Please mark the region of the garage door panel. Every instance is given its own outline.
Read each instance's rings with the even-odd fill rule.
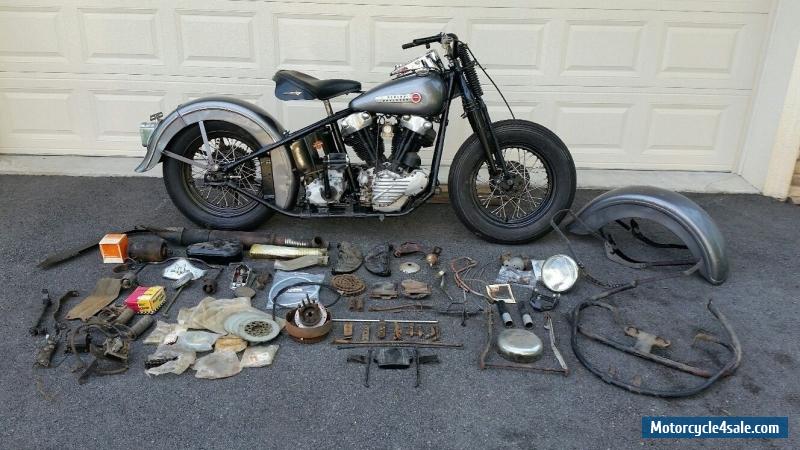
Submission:
[[[324,116],[321,104],[313,102],[280,102],[274,98],[272,76],[277,69],[297,69],[317,76],[359,79],[367,89],[387,79],[391,68],[422,53],[424,49],[401,50],[400,45],[411,39],[445,30],[464,37],[506,94],[518,116],[553,128],[569,144],[579,167],[726,170],[735,168],[741,145],[741,132],[748,124],[748,108],[770,23],[771,0],[726,0],[707,2],[676,0],[612,0],[605,2],[582,0],[494,0],[490,5],[478,0],[433,3],[429,0],[338,2],[321,3],[250,0],[78,0],[68,2],[15,0],[0,7],[0,152],[140,155],[136,124],[158,109],[169,111],[182,102],[207,95],[229,94],[263,106],[292,130]],[[471,131],[455,114],[461,111],[456,105],[444,158],[448,161]],[[501,100],[487,83],[487,103],[495,120],[509,116]],[[344,108],[347,97],[334,103]]]

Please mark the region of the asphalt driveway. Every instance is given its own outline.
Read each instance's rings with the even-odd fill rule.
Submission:
[[[412,371],[374,371],[370,389],[361,385],[363,367],[345,362],[350,350],[337,350],[327,343],[300,345],[281,335],[276,362],[269,368],[247,369],[233,378],[212,381],[195,379],[190,371],[180,376],[147,377],[141,364],[150,347],[135,346],[131,371],[121,375],[97,378],[78,386],[68,359],[52,370],[31,370],[37,341],[27,334],[44,286],[56,297],[72,288],[88,294],[98,278],[110,272],[93,253],[44,272],[33,266],[47,254],[136,224],[191,226],[171,204],[159,179],[0,176],[0,353],[4,360],[0,381],[0,435],[3,448],[480,448],[635,448],[673,445],[744,448],[761,447],[796,448],[800,390],[800,331],[798,239],[800,208],[762,197],[746,195],[691,195],[717,222],[728,241],[732,270],[729,282],[714,288],[697,276],[645,286],[612,299],[629,322],[673,340],[670,356],[707,367],[724,358],[723,351],[690,348],[691,337],[698,329],[724,334],[704,306],[711,297],[731,322],[743,345],[744,357],[739,371],[696,397],[671,401],[635,395],[603,383],[580,365],[569,347],[568,311],[583,298],[600,289],[582,281],[553,314],[559,346],[571,370],[570,376],[478,369],[476,362],[486,334],[482,318],[471,318],[463,329],[456,318],[442,317],[443,340],[465,343],[464,349],[437,350],[441,364],[422,367],[422,386],[414,389]],[[402,219],[302,221],[277,216],[263,226],[276,233],[299,237],[321,236],[332,242],[352,240],[366,250],[376,243],[414,240],[443,247],[444,260],[469,255],[496,270],[496,260],[505,250],[541,258],[566,251],[553,233],[534,244],[512,248],[485,243],[466,231],[448,205],[429,205]],[[790,439],[772,440],[647,441],[640,438],[642,415],[741,416],[790,416]],[[593,346],[593,361],[627,380],[640,377],[644,385],[677,384],[697,381]],[[613,280],[628,280],[642,275],[607,262],[596,242],[582,238],[576,247],[596,273]],[[198,285],[187,289],[177,306],[191,306],[203,297]],[[351,313],[342,302],[332,310],[339,317],[378,317],[380,313]],[[618,332],[600,313],[590,319],[609,333]],[[598,193],[580,190],[575,203],[576,209]],[[144,284],[160,281],[158,269],[141,274]],[[536,333],[545,338],[541,316],[536,317]],[[376,280],[362,268],[358,273],[369,281]],[[431,301],[443,305],[445,300],[440,294]],[[432,280],[432,273],[422,272],[419,278]],[[263,307],[263,292],[254,301]]]

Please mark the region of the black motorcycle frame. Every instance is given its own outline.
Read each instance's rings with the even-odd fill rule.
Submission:
[[[447,93],[442,111],[437,119],[440,124],[435,143],[429,178],[425,191],[411,203],[398,212],[361,213],[349,211],[340,214],[296,212],[292,210],[280,207],[264,198],[255,195],[239,187],[233,182],[229,180],[219,183],[238,193],[287,216],[299,218],[338,217],[381,217],[403,216],[413,211],[432,197],[439,183],[438,179],[440,164],[442,158],[450,108],[453,98],[461,95],[465,106],[465,115],[486,152],[488,169],[491,175],[496,176],[502,173],[505,179],[509,178],[502,154],[492,128],[487,108],[482,98],[474,93],[467,79],[464,69],[463,62],[459,60],[457,47],[463,45],[454,34],[449,34],[454,49],[449,68],[444,71]],[[219,172],[226,174],[247,161],[267,155],[272,151],[304,137],[317,130],[330,125],[333,130],[334,141],[338,151],[345,152],[345,145],[338,128],[337,121],[355,112],[348,107],[321,120],[286,135],[277,141],[262,147],[237,160],[221,166]],[[429,47],[430,43],[439,42],[442,35],[436,35],[427,38],[415,39],[413,43],[404,45],[403,49],[419,45]],[[473,60],[467,64],[476,64]]]

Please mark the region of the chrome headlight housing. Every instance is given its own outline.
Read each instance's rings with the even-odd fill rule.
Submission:
[[[565,292],[572,288],[576,282],[579,276],[579,268],[575,260],[568,256],[561,254],[557,254],[546,259],[541,266],[541,273],[540,278],[542,283],[551,291],[560,293]]]

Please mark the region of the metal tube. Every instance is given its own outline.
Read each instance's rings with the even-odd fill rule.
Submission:
[[[440,322],[437,320],[413,320],[391,319],[351,319],[335,318],[331,320],[334,322],[369,322],[367,323],[379,322],[406,323],[431,324],[437,324]]]
[[[323,248],[315,248],[293,247],[259,244],[255,244],[250,247],[249,256],[252,258],[296,258],[302,256],[323,256],[327,254],[327,249]]]

